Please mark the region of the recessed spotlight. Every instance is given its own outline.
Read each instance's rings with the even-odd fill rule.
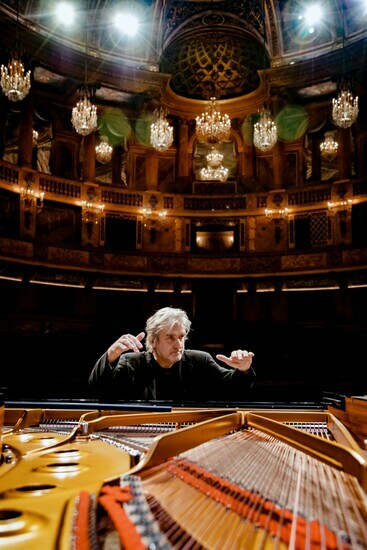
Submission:
[[[119,12],[115,15],[114,22],[117,29],[123,34],[130,36],[134,36],[137,32],[139,26],[139,22],[137,18],[134,14],[123,12]]]

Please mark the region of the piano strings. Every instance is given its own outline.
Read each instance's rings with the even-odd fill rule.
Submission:
[[[146,536],[146,526],[150,522],[152,532],[160,531],[163,536],[160,540],[162,548],[174,548],[178,550],[196,550],[200,548],[214,550],[257,550],[264,549],[281,550],[289,548],[296,550],[365,550],[367,546],[367,505],[366,496],[355,478],[324,463],[256,429],[245,429],[204,443],[140,474],[121,478],[122,485],[130,484],[132,479],[139,478],[139,483],[135,480],[135,492],[150,510],[143,520],[132,500],[132,520],[138,532],[143,523],[144,527],[142,538],[148,549],[150,544]],[[155,539],[155,548],[160,548]]]

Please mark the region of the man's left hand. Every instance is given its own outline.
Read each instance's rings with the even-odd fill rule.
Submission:
[[[243,350],[236,350],[231,353],[230,357],[220,354],[216,355],[216,358],[221,361],[232,367],[237,369],[243,372],[245,372],[249,370],[251,366],[254,353]]]

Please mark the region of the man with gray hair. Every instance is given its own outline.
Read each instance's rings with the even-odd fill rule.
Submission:
[[[185,344],[192,324],[184,310],[176,308],[166,307],[159,310],[147,320],[145,331],[136,335],[124,334],[114,342],[96,363],[89,377],[89,385],[93,393],[101,399],[116,400],[168,400],[176,402],[195,401],[245,401],[249,389],[253,386],[255,375],[251,365],[254,353],[239,349],[233,352],[229,357],[221,354],[216,355],[216,359],[225,363],[227,367],[220,366],[208,352],[185,349]],[[146,351],[143,351],[142,341],[146,335]]]

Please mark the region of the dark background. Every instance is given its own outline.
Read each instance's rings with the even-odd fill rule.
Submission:
[[[264,401],[320,401],[325,390],[354,396],[367,394],[367,381],[365,361],[365,350],[367,339],[366,313],[367,289],[324,290],[300,292],[236,293],[234,281],[228,280],[219,281],[201,280],[193,282],[193,294],[111,291],[57,287],[20,282],[0,280],[1,325],[0,342],[2,351],[1,386],[7,388],[6,395],[9,399],[82,399],[90,397],[87,381],[90,372],[99,356],[122,334],[128,332],[136,334],[145,329],[145,320],[159,308],[168,305],[185,309],[192,321],[192,329],[186,347],[206,350],[214,356],[218,353],[229,355],[232,350],[240,348],[255,352],[253,364],[257,374],[257,381],[254,392],[245,399]]]

